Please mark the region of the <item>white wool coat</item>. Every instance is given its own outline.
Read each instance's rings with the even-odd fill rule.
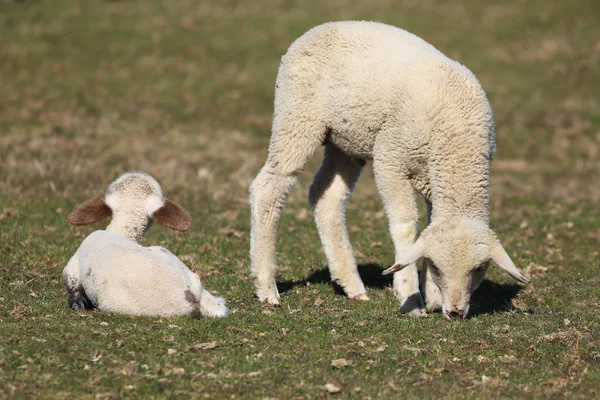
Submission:
[[[426,228],[419,248],[412,248],[417,234],[418,211],[415,192],[426,198],[429,222],[455,230],[466,229],[476,236],[475,232],[486,232],[484,236],[474,238],[475,242],[485,242],[486,250],[502,248],[489,234],[489,163],[495,151],[495,137],[492,110],[482,87],[469,69],[448,57],[420,38],[399,28],[375,22],[344,21],[327,23],[311,29],[295,41],[282,58],[276,82],[273,126],[267,161],[250,187],[251,219],[251,275],[259,300],[278,305],[279,299],[275,278],[276,268],[275,235],[281,212],[297,178],[318,148],[326,146],[323,163],[311,187],[309,198],[332,276],[351,299],[368,299],[365,288],[358,274],[346,227],[345,207],[365,160],[373,160],[374,175],[388,218],[398,266],[408,253],[422,256],[421,245],[434,255],[444,238],[428,233]],[[394,274],[394,292],[400,301],[402,312],[424,315],[415,259]],[[449,264],[440,268],[448,270],[445,280],[467,281],[479,265],[456,266],[462,260],[452,257]],[[461,306],[462,315],[466,315],[465,303],[471,293],[466,293],[451,309]],[[514,274],[519,273],[510,262],[503,265]],[[469,260],[476,249],[466,245]],[[431,294],[428,301],[431,305],[439,303]],[[442,289],[442,296],[456,290]]]
[[[145,247],[133,240],[127,238],[120,233],[98,230],[89,235],[82,243],[65,268],[63,276],[66,280],[78,276],[86,295],[94,307],[104,311],[126,314],[168,317],[178,315],[197,317],[201,314],[206,315],[206,302],[219,306],[208,312],[208,316],[218,316],[221,311],[226,314],[225,302],[222,298],[212,296],[202,285],[199,277],[194,273],[177,257],[165,248],[157,246]]]
[[[379,159],[389,168],[399,169],[410,177],[414,188],[435,203],[434,218],[437,212],[456,216],[456,211],[487,219],[488,209],[488,164],[495,150],[495,143],[492,111],[482,87],[470,70],[446,56],[424,40],[404,30],[380,23],[359,21],[330,22],[313,28],[294,42],[282,60],[277,80],[273,136],[270,157],[290,172],[306,165],[297,161],[306,157],[290,137],[280,132],[280,124],[287,131],[298,127],[296,136],[307,135],[307,152],[311,149],[309,134],[321,136],[321,142],[329,141],[348,155],[364,159]],[[305,132],[307,115],[314,120],[315,132]],[[285,149],[286,145],[298,150],[298,156],[290,158],[291,152]],[[294,115],[299,116],[295,125]]]

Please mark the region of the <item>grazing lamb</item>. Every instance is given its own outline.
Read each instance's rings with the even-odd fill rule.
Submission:
[[[333,281],[337,282],[351,299],[368,300],[365,287],[360,278],[346,228],[345,207],[366,160],[372,160],[377,187],[383,201],[396,254],[395,263],[386,273],[394,272],[393,289],[405,314],[425,315],[415,262],[425,256],[422,284],[428,308],[442,307],[446,318],[465,318],[468,312],[470,296],[483,279],[491,259],[520,283],[527,283],[489,227],[489,163],[495,150],[495,136],[491,108],[477,79],[467,68],[452,60],[418,37],[401,29],[379,23],[354,21],[327,23],[312,29],[295,41],[282,59],[276,83],[273,124],[268,159],[250,187],[251,217],[251,274],[259,301],[277,305],[275,235],[282,210],[299,174],[319,147],[325,145],[324,160],[309,191],[310,201]],[[416,242],[418,213],[416,193],[422,194],[427,204],[429,225]]]
[[[100,310],[125,314],[169,317],[176,315],[222,317],[228,314],[224,298],[214,296],[203,287],[199,277],[174,255],[166,249],[158,246],[144,247],[140,244],[145,233],[154,221],[176,231],[187,231],[191,229],[191,218],[188,212],[178,205],[164,198],[159,183],[150,175],[139,172],[131,172],[122,175],[110,185],[106,193],[93,198],[76,208],[68,217],[69,224],[77,226],[91,224],[112,215],[112,221],[105,230],[95,231],[86,238],[63,270],[62,279],[69,295],[68,304],[72,309],[96,308]]]

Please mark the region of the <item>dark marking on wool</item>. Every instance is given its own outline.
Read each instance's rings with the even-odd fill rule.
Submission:
[[[185,299],[190,303],[195,306],[199,303],[199,299],[192,293],[190,289],[188,289],[184,291]]]
[[[195,296],[189,288],[188,289],[184,291],[185,300],[189,302],[192,307],[190,314],[191,318],[197,318],[201,317],[200,308],[200,303],[199,299]]]

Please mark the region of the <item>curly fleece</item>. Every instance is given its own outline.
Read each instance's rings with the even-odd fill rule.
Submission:
[[[281,212],[299,174],[319,147],[325,144],[325,158],[310,190],[309,197],[332,277],[351,298],[368,300],[364,285],[360,279],[346,228],[345,206],[366,160],[372,160],[376,182],[386,210],[398,262],[416,238],[418,214],[415,192],[426,198],[432,222],[461,217],[472,219],[486,226],[489,222],[489,164],[496,148],[492,112],[484,91],[475,77],[466,67],[450,59],[419,37],[396,27],[374,22],[353,21],[327,23],[312,29],[295,41],[282,58],[276,83],[274,116],[268,160],[250,187],[251,215],[251,274],[259,300],[277,304],[275,235]],[[402,311],[415,315],[425,314],[415,263],[394,274],[394,292],[402,304]]]

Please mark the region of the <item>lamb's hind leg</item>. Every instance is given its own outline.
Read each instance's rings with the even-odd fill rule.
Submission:
[[[282,211],[288,196],[295,184],[299,173],[304,169],[307,162],[324,140],[326,131],[324,127],[306,122],[293,124],[293,117],[291,122],[275,119],[268,160],[251,185],[250,190],[251,216],[251,241],[250,246],[251,268],[251,278],[255,286],[258,299],[262,302],[275,305],[279,305],[279,295],[276,284],[276,232]]]
[[[405,250],[413,244],[417,233],[418,210],[414,191],[407,177],[398,168],[393,162],[375,158],[374,163],[374,170],[376,183],[388,217],[390,233],[394,244],[397,263]],[[395,273],[393,280],[393,290],[401,305],[401,312],[413,316],[421,316],[426,315],[422,298],[419,288],[419,279],[416,265],[412,264]]]
[[[250,247],[251,269],[251,279],[254,283],[259,301],[275,305],[279,305],[279,295],[276,283],[276,232],[279,222],[281,213],[289,194],[295,185],[297,178],[293,175],[285,175],[277,173],[274,167],[268,161],[253,182],[250,188],[251,218],[251,240]]]
[[[328,262],[332,280],[341,286],[350,299],[368,300],[365,287],[358,273],[355,259],[348,235],[345,214],[347,201],[360,174],[364,161],[353,159],[331,144],[327,144],[325,151],[325,155],[322,165],[315,178],[309,192],[309,200],[314,214],[315,220]]]
[[[94,308],[91,303],[87,297],[83,288],[80,283],[79,285],[74,287],[72,291],[69,291],[69,296],[67,302],[69,308],[74,309],[89,310]]]
[[[78,256],[76,253],[69,261],[62,273],[62,280],[66,290],[67,290],[68,296],[67,304],[70,309],[92,309],[93,307],[86,295],[81,282],[79,274],[79,269]]]

